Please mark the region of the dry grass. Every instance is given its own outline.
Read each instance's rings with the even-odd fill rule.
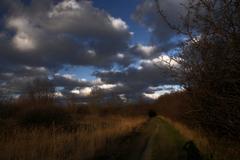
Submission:
[[[206,134],[203,130],[199,128],[191,129],[185,125],[181,123],[165,118],[166,122],[167,121],[175,127],[186,139],[193,140],[204,155],[209,158],[212,156],[214,160],[236,160],[240,159],[240,143],[238,142],[234,142],[229,140],[216,138],[212,135]]]
[[[205,154],[209,160],[212,154],[213,160],[240,160],[240,141],[232,141],[231,139],[223,138],[219,137],[218,134],[210,133],[205,128],[201,128],[195,125],[195,119],[194,115],[190,114],[192,110],[192,108],[189,102],[191,101],[185,92],[179,92],[171,94],[165,95],[159,98],[160,99],[149,108],[156,110],[160,115],[164,116],[166,120],[176,128],[185,138],[189,140],[193,140],[194,142],[204,155]]]
[[[75,122],[77,126],[75,129],[66,131],[67,130],[59,126],[43,127],[37,127],[29,129],[17,126],[13,127],[13,130],[5,130],[4,132],[0,132],[0,159],[3,160],[71,160],[75,160],[90,159],[96,155],[100,151],[106,151],[114,144],[116,139],[128,134],[132,132],[134,128],[138,127],[145,121],[145,117],[133,117],[111,116],[104,117],[94,116],[89,116]]]

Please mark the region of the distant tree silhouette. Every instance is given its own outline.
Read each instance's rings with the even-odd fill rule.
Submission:
[[[34,103],[39,104],[53,104],[55,97],[54,92],[55,94],[55,88],[53,84],[47,79],[35,79],[29,84],[26,90],[26,93],[27,99]]]

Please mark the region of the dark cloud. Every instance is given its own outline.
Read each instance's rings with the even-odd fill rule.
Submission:
[[[173,31],[167,24],[163,19],[158,12],[156,0],[143,0],[141,4],[137,6],[136,10],[132,16],[134,20],[143,25],[151,32],[154,38],[160,45],[162,49],[163,50],[167,50],[171,49],[176,46],[178,42],[175,40],[176,36],[176,31]],[[186,4],[188,0],[159,0],[158,2],[161,9],[169,21],[171,23],[176,26],[177,26],[181,27],[182,23],[180,17],[186,15],[185,11],[186,12],[184,8],[181,4]]]
[[[125,22],[119,18],[113,17],[105,11],[98,9],[92,6],[91,2],[87,1],[65,0],[60,1],[44,0],[33,0],[28,3],[24,3],[20,0],[1,0],[0,5],[1,12],[0,13],[0,41],[1,55],[0,62],[1,66],[0,71],[0,81],[4,88],[14,88],[14,90],[20,90],[28,82],[35,78],[44,76],[47,77],[51,73],[52,75],[64,66],[68,64],[74,66],[83,65],[99,67],[110,67],[114,63],[126,66],[131,63],[131,56],[127,55],[128,43],[131,35]],[[71,90],[75,86],[90,86],[88,84],[58,76],[55,76],[53,81],[56,86],[68,86]],[[40,69],[44,70],[45,73],[40,73]]]
[[[21,94],[28,91],[26,90],[32,82],[33,80],[38,79],[44,79],[52,83],[54,87],[58,87],[63,88],[63,91],[64,95],[69,95],[71,90],[72,90],[77,87],[83,88],[88,87],[92,87],[93,83],[75,78],[72,77],[68,75],[64,75],[56,74],[49,78],[49,71],[42,67],[38,68],[26,67],[22,67],[22,68],[12,71],[14,72],[1,73],[0,76],[1,81],[0,82],[1,89],[0,90],[3,95],[20,94]]]
[[[110,66],[118,53],[127,50],[130,33],[127,25],[123,20],[113,17],[104,11],[93,7],[91,3],[84,1],[66,0],[54,5],[47,0],[41,1],[33,0],[30,5],[25,5],[17,1],[7,4],[11,9],[5,17],[5,29],[1,33],[0,41],[1,53],[1,62],[9,65],[13,64],[16,65],[43,66],[52,69],[62,67],[63,64],[80,65],[90,65],[102,67]],[[18,7],[14,6],[15,3],[22,4]],[[125,64],[128,62],[122,61],[117,62]]]
[[[68,88],[70,90],[74,89],[76,87],[90,87],[93,85],[90,82],[81,80],[74,78],[69,77],[65,75],[54,75],[52,79],[52,82],[56,85],[54,86]]]
[[[100,88],[106,95],[115,94],[130,97],[134,95],[141,95],[151,86],[156,86],[166,84],[177,84],[167,66],[159,62],[158,58],[163,50],[163,45],[166,49],[175,46],[172,39],[175,34],[163,22],[156,13],[156,9],[152,0],[146,1],[139,5],[134,15],[134,19],[148,28],[159,38],[159,44],[148,45],[138,44],[130,46],[129,41],[132,36],[128,29],[128,25],[120,18],[113,17],[108,13],[93,6],[91,1],[78,0],[34,0],[24,3],[20,0],[0,0],[0,35],[0,83],[1,87],[0,91],[2,94],[19,93],[33,80],[37,78],[49,79],[53,83],[55,87],[62,87],[62,91],[63,96],[67,96],[76,93],[80,96],[88,95],[94,87]],[[71,77],[70,75],[55,74],[66,65],[73,66],[92,66],[98,69],[109,69],[105,72],[97,72],[93,74],[100,79],[100,82],[86,81]],[[175,14],[182,11],[177,9],[176,1],[165,1],[163,3],[164,10],[169,10],[169,4],[177,12],[169,13],[172,21]],[[115,65],[122,69],[120,71],[109,71]],[[137,67],[128,67],[136,64],[134,63],[139,63]]]
[[[25,92],[26,87],[28,86],[30,82],[37,78],[46,79],[48,78],[49,72],[46,68],[42,67],[35,67],[37,68],[26,66],[22,66],[18,68],[12,68],[8,70],[7,71],[7,72],[2,71],[0,74],[0,86],[1,86],[0,90],[1,96],[7,96],[13,94],[19,94]]]
[[[143,92],[147,90],[148,87],[153,86],[165,85],[166,84],[173,85],[178,84],[174,77],[173,71],[169,70],[169,67],[165,64],[161,62],[160,63],[157,59],[153,59],[151,60],[142,60],[140,65],[136,67],[131,67],[123,71],[96,72],[95,75],[100,78],[101,78],[104,83],[114,83],[112,84],[120,83],[124,85],[124,90],[122,90],[122,93],[127,94],[132,94],[140,96]]]
[[[149,59],[157,56],[161,54],[160,48],[159,48],[155,45],[149,45],[137,44],[133,46],[129,49],[131,53],[132,54],[140,58]]]

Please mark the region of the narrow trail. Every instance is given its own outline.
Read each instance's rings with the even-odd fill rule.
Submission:
[[[141,160],[149,160],[149,159],[152,155],[152,151],[153,147],[152,144],[154,144],[155,138],[156,135],[158,134],[159,126],[157,125],[151,136],[148,141],[144,151],[142,154],[142,156]]]
[[[147,122],[131,136],[127,138],[126,137],[112,154],[113,155],[100,159],[109,160],[187,160],[187,154],[185,149],[184,151],[184,145],[186,144],[187,140],[183,138],[178,131],[161,117],[157,117],[151,119]],[[201,160],[199,159],[193,159],[196,160]]]
[[[147,128],[145,128],[145,134],[149,136],[149,141],[148,139],[147,145],[144,151],[141,155],[142,155],[141,160],[159,160],[157,159],[166,160],[175,160],[184,159],[186,156],[183,147],[186,142],[186,140],[180,135],[178,131],[169,124],[159,117],[152,119],[149,123]]]

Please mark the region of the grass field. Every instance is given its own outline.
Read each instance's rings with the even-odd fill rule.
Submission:
[[[101,151],[100,153],[107,152],[109,147],[110,149],[117,139],[130,133],[136,128],[140,126],[146,119],[143,117],[126,117],[115,115],[102,117],[98,116],[93,116],[89,115],[81,119],[75,119],[74,122],[75,123],[74,127],[68,127],[60,125],[51,125],[47,127],[42,127],[36,126],[28,128],[14,124],[8,128],[6,128],[0,132],[0,159],[3,160],[81,160],[90,159],[94,157]],[[15,123],[10,120],[6,123]]]
[[[186,160],[188,153],[184,146],[189,142],[193,142],[192,147],[196,149],[204,160],[238,160],[240,156],[239,142],[226,139],[220,139],[206,132],[203,128],[189,127],[182,118],[180,111],[184,111],[184,103],[176,100],[175,95],[170,95],[170,98],[165,96],[162,103],[149,105],[143,104],[138,106],[116,107],[76,107],[43,106],[45,107],[18,104],[12,105],[4,105],[0,106],[0,160],[156,160],[160,159],[165,160]],[[151,118],[147,118],[150,110],[153,114],[152,115],[156,116],[157,112],[165,116],[159,116]]]

